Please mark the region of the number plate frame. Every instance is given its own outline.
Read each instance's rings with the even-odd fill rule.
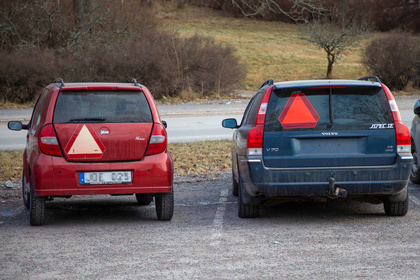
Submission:
[[[116,171],[104,172],[100,171],[98,172],[79,172],[79,184],[84,185],[94,185],[115,184],[127,184],[132,183],[132,171]]]

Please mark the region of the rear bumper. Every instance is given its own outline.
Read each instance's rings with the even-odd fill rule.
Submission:
[[[38,196],[84,195],[101,194],[119,194],[142,193],[163,193],[170,192],[172,188],[173,178],[173,162],[170,153],[165,152],[160,154],[144,157],[141,161],[100,163],[80,163],[66,161],[65,158],[48,156],[40,154],[36,162],[32,167],[33,171],[32,174],[35,193]],[[91,171],[132,171],[132,183],[126,184],[87,185],[79,183],[79,172],[88,172]]]
[[[306,196],[331,196],[331,177],[334,178],[334,188],[344,189],[347,193],[347,197],[364,196],[386,196],[398,194],[407,186],[410,174],[410,168],[411,160],[409,157],[403,158],[399,157],[396,164],[389,166],[365,167],[303,168],[277,169],[265,167],[261,160],[252,160],[244,159],[240,161],[240,173],[245,189],[250,196],[255,197],[262,195],[269,197]]]

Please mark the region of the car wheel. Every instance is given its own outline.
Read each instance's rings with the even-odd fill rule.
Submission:
[[[174,206],[174,198],[173,191],[172,189],[170,193],[159,193],[155,195],[155,199],[156,211],[158,219],[162,221],[167,221],[171,220],[173,216]]]
[[[416,150],[416,146],[415,148],[414,143],[412,143],[411,151],[413,156],[413,161],[411,167],[411,172],[410,179],[413,183],[418,184],[420,184],[420,165],[417,151]]]
[[[150,204],[153,200],[153,195],[151,194],[147,194],[137,193],[139,194],[135,194],[136,199],[139,205],[146,206]]]
[[[235,181],[234,176],[232,171],[232,192],[233,196],[238,197],[238,186],[239,184]]]
[[[390,201],[387,199],[384,203],[384,208],[386,215],[391,216],[404,216],[407,214],[408,210],[409,199],[408,195],[408,191],[407,190],[406,198],[402,201],[398,202],[394,202]]]
[[[239,177],[240,183],[238,187],[238,216],[241,218],[257,218],[259,215],[259,205],[249,204],[245,204],[244,202],[244,198],[248,196],[249,196],[246,192],[243,186],[242,179],[240,178]]]
[[[22,196],[24,205],[28,210],[30,207],[30,193],[27,191],[26,186],[26,180],[25,171],[23,171],[22,176]]]
[[[39,226],[44,224],[45,216],[45,209],[46,197],[42,196],[36,196],[34,190],[33,184],[32,181],[32,177],[30,180],[30,224],[33,226]]]

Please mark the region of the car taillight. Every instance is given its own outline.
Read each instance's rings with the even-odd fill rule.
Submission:
[[[262,156],[263,140],[264,125],[267,107],[269,98],[271,94],[273,87],[271,87],[265,92],[260,104],[254,128],[249,131],[247,139],[247,155],[252,156]]]
[[[38,139],[38,143],[41,150],[44,154],[54,156],[62,157],[62,153],[58,143],[58,141],[52,124],[48,124],[43,127],[40,133],[40,135]]]
[[[167,135],[165,130],[163,126],[159,124],[154,124],[152,135],[149,142],[146,155],[152,155],[161,153],[166,150],[167,144]]]
[[[382,84],[382,86],[389,102],[394,122],[394,126],[396,134],[397,153],[411,153],[411,142],[409,129],[402,123],[402,119],[396,102],[393,96],[388,87]]]

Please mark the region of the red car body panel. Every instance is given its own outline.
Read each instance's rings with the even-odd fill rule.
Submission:
[[[52,108],[48,110],[43,110],[38,120],[32,119],[28,130],[27,145],[23,155],[25,178],[25,185],[29,192],[31,177],[36,196],[92,195],[93,194],[167,193],[172,190],[172,183],[173,183],[173,161],[169,152],[166,149],[162,153],[145,156],[153,125],[162,125],[156,106],[153,105],[155,103],[149,91],[144,87],[135,86],[133,84],[90,83],[87,85],[82,83],[69,83],[61,88],[54,84],[48,86],[41,95],[40,101],[42,99],[42,95],[49,94],[45,100],[44,108]],[[149,104],[154,123],[130,123],[129,126],[121,123],[91,123],[90,125],[106,148],[100,159],[83,159],[83,158],[71,159],[65,150],[78,125],[80,124],[53,124],[54,109],[53,109],[60,91],[102,90],[102,91],[111,90],[138,91],[143,92]],[[79,172],[107,171],[130,171],[132,173],[132,183],[88,185],[79,183]],[[41,152],[39,147],[39,133],[45,125],[53,124],[61,148],[62,157],[47,155]],[[107,127],[111,131],[111,135],[100,135],[100,128]],[[112,138],[111,135],[118,135],[118,138]],[[37,115],[36,111],[34,112],[33,116]]]

